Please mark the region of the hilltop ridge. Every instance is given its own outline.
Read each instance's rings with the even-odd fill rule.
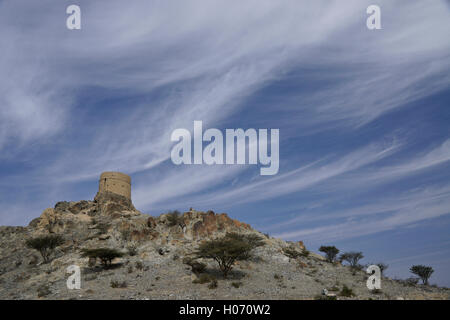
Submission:
[[[445,289],[421,286],[384,278],[381,292],[371,293],[366,286],[367,274],[363,271],[355,271],[338,263],[333,264],[326,262],[322,256],[307,250],[302,242],[289,242],[264,235],[247,224],[231,218],[225,213],[204,212],[191,209],[173,218],[174,213],[167,213],[156,216],[140,213],[128,198],[111,192],[100,192],[94,199],[74,202],[59,202],[52,208],[45,209],[39,218],[34,219],[25,227],[0,227],[0,299],[316,299],[328,296],[321,295],[325,288],[331,298],[343,299],[449,299],[449,291]],[[228,233],[253,234],[261,238],[264,245],[253,250],[251,259],[235,263],[228,279],[223,278],[213,260],[199,259],[206,267],[203,275],[192,271],[192,267],[186,263],[186,258],[190,258],[200,244],[206,241],[222,237]],[[26,246],[26,239],[51,234],[62,236],[63,242],[54,252],[49,263],[44,263],[38,252]],[[112,248],[124,253],[123,257],[115,259],[111,268],[93,265],[90,259],[82,256],[82,249]],[[77,264],[81,270],[81,290],[69,290],[66,285],[67,278],[66,267]],[[339,294],[345,284],[355,295],[346,297]],[[207,283],[216,278],[217,288],[209,288]],[[299,253],[294,256],[288,252]]]

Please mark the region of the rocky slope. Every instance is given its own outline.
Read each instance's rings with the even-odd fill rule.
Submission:
[[[362,271],[353,271],[344,265],[327,263],[320,255],[314,253],[296,258],[290,258],[284,254],[286,247],[301,253],[305,249],[302,242],[287,242],[265,236],[248,225],[232,219],[223,213],[201,212],[192,209],[184,213],[180,222],[173,225],[166,213],[156,217],[140,213],[128,199],[111,193],[97,194],[93,201],[59,202],[52,208],[46,209],[39,218],[33,219],[27,227],[0,227],[0,299],[316,299],[321,298],[323,289],[328,290],[330,296],[336,295],[336,299],[449,299],[450,293],[448,289],[410,284],[406,282],[383,278],[381,292],[370,292],[366,286],[367,275]],[[256,234],[264,239],[265,245],[255,249],[250,260],[236,263],[227,280],[218,271],[216,263],[211,260],[200,260],[208,265],[205,272],[210,278],[217,278],[217,287],[213,288],[207,283],[199,283],[199,279],[183,261],[192,254],[202,241],[223,236],[229,231],[244,234]],[[45,264],[37,251],[26,247],[26,239],[47,234],[61,234],[65,242],[54,251],[51,262]],[[82,248],[115,248],[127,254],[115,260],[113,267],[105,269],[97,265],[93,266],[81,254]],[[70,265],[78,265],[81,269],[81,290],[69,290],[66,285],[67,277],[66,268]],[[344,285],[352,289],[356,296],[350,297],[339,296],[339,292]]]

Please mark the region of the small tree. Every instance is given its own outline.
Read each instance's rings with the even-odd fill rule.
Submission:
[[[431,276],[434,271],[432,267],[421,265],[415,265],[410,268],[410,272],[420,277],[424,285],[428,285],[428,280]]]
[[[62,244],[64,241],[61,235],[49,235],[45,236],[41,236],[33,238],[26,240],[27,247],[34,249],[39,251],[45,263],[49,262],[50,256],[56,247]]]
[[[388,265],[380,262],[380,263],[375,264],[380,268],[380,270],[382,275],[384,275],[384,271],[388,268]]]
[[[97,258],[100,259],[101,263],[105,268],[111,266],[112,262],[113,259],[121,257],[125,254],[115,249],[105,248],[98,248],[96,249],[83,249],[82,252],[82,256],[84,257],[88,257],[96,260]]]
[[[364,257],[362,253],[363,252],[346,252],[341,255],[339,260],[342,262],[344,261],[348,262],[351,267],[351,268],[355,269],[357,268],[359,264],[359,260],[360,260]]]
[[[319,251],[325,253],[325,254],[327,261],[331,263],[335,261],[337,256],[339,252],[339,248],[338,250],[335,246],[321,246],[319,249]]]
[[[249,234],[245,235],[232,232],[233,233],[227,233],[226,237],[230,239],[233,239],[237,241],[243,241],[249,244],[252,250],[253,249],[257,247],[262,246],[265,244],[265,243],[263,239],[259,236],[256,234]]]
[[[184,219],[180,212],[177,210],[176,210],[168,213],[167,218],[169,224],[167,225],[171,226],[175,226],[177,225],[181,227],[182,228],[184,228],[185,224]]]
[[[226,278],[235,261],[249,259],[251,250],[264,244],[260,238],[253,235],[242,235],[234,233],[227,233],[224,237],[208,241],[201,244],[196,252],[196,256],[199,258],[205,258],[214,259],[218,264],[225,278]]]

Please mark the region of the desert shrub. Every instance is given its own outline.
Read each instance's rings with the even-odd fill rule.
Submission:
[[[144,266],[142,262],[140,261],[136,261],[135,265],[136,269],[141,270],[145,269],[144,268]]]
[[[380,262],[380,263],[375,264],[380,268],[380,270],[382,275],[384,275],[384,270],[385,272],[386,268],[387,270],[389,265]]]
[[[301,256],[304,257],[308,257],[310,253],[310,251],[306,249],[303,249],[301,252]]]
[[[340,296],[347,297],[351,297],[355,296],[355,295],[352,289],[347,287],[345,284],[339,294]]]
[[[198,274],[204,272],[204,271],[206,268],[206,264],[196,261],[196,260],[189,257],[185,257],[183,260],[183,263],[190,266],[192,270],[193,273]]]
[[[96,258],[94,258],[90,257],[88,261],[88,266],[92,268],[95,267],[96,263]]]
[[[286,247],[288,248],[283,248],[283,254],[292,259],[295,259],[301,256],[301,253],[298,251],[290,247]]]
[[[326,260],[331,263],[335,261],[338,254],[339,253],[339,249],[338,249],[334,246],[321,246],[319,249],[319,251],[325,253]]]
[[[218,286],[218,281],[215,279],[213,279],[208,286],[209,289],[216,289]]]
[[[420,265],[415,265],[410,268],[410,272],[416,275],[422,280],[423,284],[428,285],[428,281],[434,271],[432,267],[428,266]]]
[[[249,259],[251,251],[258,246],[263,245],[263,241],[258,236],[250,235],[243,235],[235,233],[227,233],[224,237],[208,241],[201,244],[196,252],[196,258],[206,258],[215,260],[218,264],[220,269],[223,274],[224,278],[226,278],[234,263],[236,261]]]
[[[337,297],[335,296],[319,295],[317,295],[313,298],[316,300],[337,300]]]
[[[104,267],[108,267],[111,266],[112,262],[113,259],[121,257],[125,254],[115,249],[105,248],[98,248],[96,249],[83,249],[82,252],[82,256],[84,257],[88,257],[91,259],[100,259],[101,263]]]
[[[408,278],[404,280],[400,280],[400,282],[408,286],[413,286],[417,285],[420,279],[415,277],[412,277]]]
[[[382,292],[382,290],[380,289],[376,289],[376,288],[370,291],[372,292],[370,293],[375,294],[381,294]]]
[[[126,281],[122,281],[122,282],[115,280],[111,280],[110,284],[111,288],[126,288],[127,286],[127,285]]]
[[[242,282],[232,282],[231,285],[235,288],[239,288],[242,284]]]
[[[130,240],[131,236],[131,230],[127,229],[123,229],[120,231],[122,239],[126,241]]]
[[[104,234],[107,233],[107,232],[110,227],[110,225],[106,223],[98,223],[96,227],[96,229],[98,229],[100,234]]]
[[[339,287],[336,285],[335,285],[328,290],[331,291],[335,292],[339,291]]]
[[[167,214],[168,225],[171,226],[175,226],[177,225],[181,227],[182,228],[185,226],[184,219],[180,212],[176,210],[174,211],[172,211]]]
[[[137,245],[133,243],[127,246],[127,251],[129,256],[133,256],[137,255],[138,251],[137,249]]]
[[[197,284],[201,284],[208,283],[215,279],[214,277],[207,274],[201,274],[197,279],[193,280],[193,283]]]
[[[26,246],[35,250],[39,251],[45,263],[49,262],[50,256],[55,248],[63,243],[64,241],[61,235],[49,235],[45,236],[41,236],[33,238],[26,240]]]
[[[339,259],[342,262],[347,262],[350,266],[351,268],[356,269],[361,269],[359,266],[359,261],[364,257],[362,253],[363,252],[346,252],[341,255]]]
[[[52,293],[48,285],[40,285],[42,286],[38,287],[37,292],[38,297],[45,297]]]

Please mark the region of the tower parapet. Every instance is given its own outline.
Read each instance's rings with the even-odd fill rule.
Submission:
[[[99,193],[107,192],[111,192],[125,197],[131,200],[131,179],[128,175],[118,172],[104,172],[100,175],[99,186]]]

